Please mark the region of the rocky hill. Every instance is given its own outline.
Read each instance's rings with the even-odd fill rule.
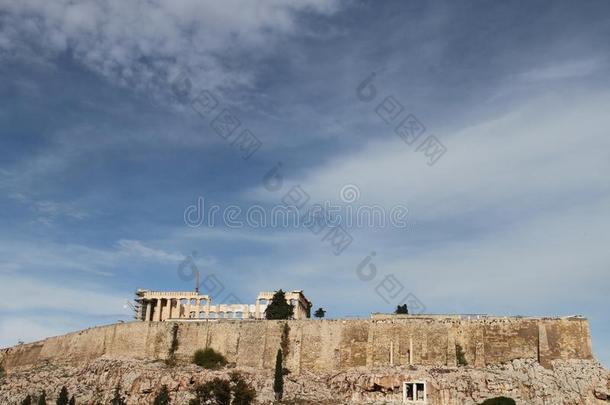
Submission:
[[[503,395],[514,398],[518,404],[575,405],[610,404],[610,372],[593,360],[555,361],[551,371],[530,360],[514,360],[506,364],[481,368],[461,367],[397,366],[371,369],[361,368],[322,374],[304,373],[286,376],[284,404],[386,404],[402,402],[401,382],[405,381],[424,380],[428,383],[429,404],[450,405],[475,405],[487,398]],[[76,398],[78,404],[108,404],[113,394],[114,387],[120,383],[128,404],[151,404],[155,395],[165,383],[169,387],[173,404],[188,404],[193,386],[218,376],[225,377],[232,371],[238,370],[257,390],[257,403],[268,404],[273,402],[273,372],[254,368],[229,366],[221,370],[211,371],[189,364],[179,364],[170,368],[161,361],[100,358],[78,366],[45,363],[33,366],[15,368],[6,375],[0,386],[0,404],[18,404],[27,394],[38,395],[44,388],[52,402],[64,384]]]

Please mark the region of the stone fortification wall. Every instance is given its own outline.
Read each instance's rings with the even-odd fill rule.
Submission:
[[[454,365],[463,359],[470,365],[479,366],[503,363],[515,359],[534,359],[547,368],[554,359],[592,359],[588,321],[582,318],[516,318],[486,317],[471,319],[454,316],[421,316],[387,317],[375,316],[370,320],[221,321],[217,322],[135,322],[97,327],[33,343],[0,350],[0,361],[7,370],[44,362],[78,364],[101,357],[123,359],[163,360],[169,356],[174,325],[178,327],[178,347],[175,354],[178,359],[187,360],[196,349],[210,347],[224,354],[228,360],[242,366],[270,369],[274,367],[277,349],[285,342],[287,367],[293,372],[310,371],[320,373],[362,366],[369,367],[388,365]]]

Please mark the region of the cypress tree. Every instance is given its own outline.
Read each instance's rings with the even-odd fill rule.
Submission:
[[[283,384],[284,386],[283,377],[283,357],[281,349],[278,349],[276,359],[274,379],[274,384],[273,386],[276,400],[281,400],[283,395]]]
[[[22,399],[21,405],[32,405],[32,399],[31,395],[28,394],[24,399],[23,401]]]
[[[67,388],[64,386],[61,387],[60,393],[56,401],[56,405],[68,405],[69,403],[69,398]]]
[[[40,397],[38,398],[37,405],[47,405],[46,400],[46,394],[45,390],[43,390]]]
[[[115,387],[114,396],[112,400],[111,401],[111,405],[126,405],[126,403],[124,399],[125,398],[121,396],[121,391],[120,393],[121,388],[120,381]]]
[[[76,405],[75,398],[73,394],[72,397],[71,397],[68,405]]]

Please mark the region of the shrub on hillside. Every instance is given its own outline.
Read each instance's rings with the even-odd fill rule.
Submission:
[[[167,385],[162,385],[162,386],[159,392],[156,396],[153,402],[153,405],[170,405],[171,403],[169,392]]]
[[[224,356],[210,348],[202,349],[198,350],[194,353],[192,362],[197,365],[204,368],[209,369],[215,369],[223,367],[227,362]]]
[[[488,399],[482,402],[481,405],[516,405],[516,402],[512,399],[507,397],[501,396],[502,397],[497,397]]]
[[[206,382],[195,387],[194,391],[195,397],[189,401],[189,405],[252,405],[256,396],[256,390],[243,378],[241,374],[235,372],[230,375],[229,380],[218,378]]]
[[[231,395],[230,381],[217,378],[214,379],[198,386],[195,389],[195,398],[189,401],[189,405],[202,405],[206,404],[225,405],[230,405]]]
[[[239,373],[235,372],[230,375],[231,388],[233,395],[232,405],[249,405],[253,403],[256,396],[256,392],[254,388],[248,383],[245,380]]]

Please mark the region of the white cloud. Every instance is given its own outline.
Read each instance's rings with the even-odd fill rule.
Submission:
[[[438,223],[444,220],[483,211],[490,208],[511,212],[531,209],[546,205],[551,209],[570,198],[587,198],[588,193],[609,193],[607,175],[610,170],[610,161],[607,157],[610,141],[605,128],[610,127],[610,117],[606,112],[610,106],[610,96],[606,94],[592,95],[575,95],[571,100],[548,98],[525,102],[516,110],[489,121],[437,135],[449,150],[433,167],[428,166],[424,154],[416,151],[417,144],[409,147],[397,136],[385,141],[370,143],[354,154],[338,157],[319,167],[314,168],[301,177],[284,179],[285,189],[294,184],[301,184],[314,200],[338,200],[341,188],[346,184],[357,184],[361,193],[359,204],[381,204],[387,207],[404,203],[417,221],[433,221]],[[281,192],[271,193],[259,185],[245,193],[247,198],[276,202],[281,198]]]
[[[295,244],[292,249],[301,253],[289,259],[303,268],[316,269],[320,277],[338,273],[354,279],[353,266],[372,250],[377,251],[376,264],[385,273],[393,273],[433,311],[466,311],[509,313],[583,312],[585,316],[594,308],[605,305],[603,286],[608,284],[607,265],[610,261],[607,246],[610,241],[610,187],[608,181],[610,140],[605,129],[610,127],[610,96],[605,93],[580,93],[567,100],[548,97],[522,102],[517,109],[485,122],[437,135],[449,149],[433,168],[427,165],[425,156],[397,138],[371,143],[355,153],[339,157],[298,177],[285,178],[283,191],[271,193],[259,186],[246,192],[246,197],[276,202],[291,185],[300,184],[311,196],[313,201],[338,200],[341,187],[349,183],[357,184],[361,192],[359,203],[384,205],[405,204],[409,209],[409,229],[384,232],[379,230],[356,232],[354,245],[340,258],[344,265]],[[350,294],[360,290],[372,294],[372,286],[349,285]],[[279,268],[291,268],[280,262]]]
[[[247,52],[253,64],[260,55],[273,52],[275,38],[297,32],[297,13],[304,12],[328,14],[337,10],[337,1],[309,0],[295,2],[254,0],[250,1],[228,0],[217,2],[193,0],[166,0],[154,2],[142,0],[126,2],[118,0],[86,0],[75,2],[70,0],[48,1],[44,0],[0,1],[0,51],[13,55],[34,43],[40,53],[52,55],[69,49],[76,59],[94,71],[120,84],[142,89],[165,90],[169,81],[181,70],[187,70],[195,82],[213,88],[251,84],[253,67],[242,69],[230,69],[224,61],[238,53]]]
[[[113,314],[124,312],[123,306],[127,297],[120,294],[102,292],[103,287],[92,285],[76,285],[68,286],[64,283],[60,284],[47,280],[20,275],[0,273],[0,294],[6,301],[3,307],[3,311],[23,311],[35,309],[48,310],[60,310],[81,314],[102,315]]]
[[[523,73],[518,76],[519,79],[526,82],[548,80],[554,80],[580,77],[589,75],[601,68],[603,62],[599,59],[588,59],[586,60],[574,60],[561,63],[557,63],[550,65],[533,69]]]
[[[177,253],[169,253],[163,250],[151,248],[136,240],[125,240],[123,239],[118,242],[119,249],[122,254],[139,257],[147,259],[152,259],[161,262],[178,262],[184,260],[185,256]]]
[[[59,273],[63,275],[85,273],[100,276],[111,276],[116,275],[118,271],[133,271],[143,264],[155,264],[174,268],[176,264],[184,260],[186,256],[179,252],[168,252],[162,249],[152,247],[141,241],[123,239],[118,241],[115,248],[98,248],[77,244],[64,243],[60,244],[44,240],[31,239],[27,240],[4,238],[0,244],[0,274],[45,274],[50,275]],[[207,256],[199,258],[206,263],[215,263],[214,257]]]

